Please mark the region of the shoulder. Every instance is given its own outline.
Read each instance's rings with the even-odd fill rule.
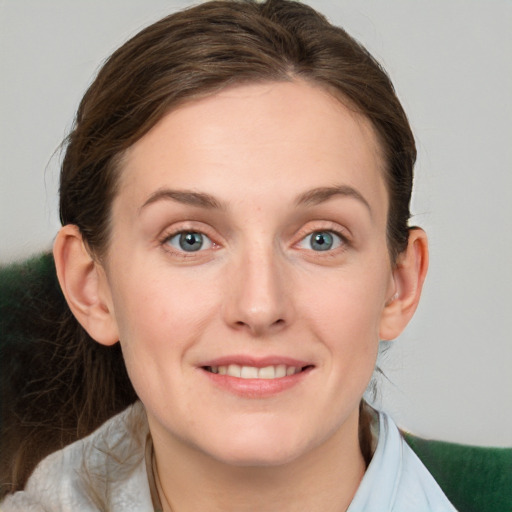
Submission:
[[[429,472],[405,441],[391,418],[381,411],[378,415],[379,425],[378,429],[379,435],[376,450],[348,512],[407,512],[412,510],[420,512],[456,512],[454,508]]]
[[[75,510],[86,512],[101,510],[152,510],[144,458],[146,440],[148,432],[144,408],[139,402],[109,420],[89,436],[70,445],[46,458],[38,465],[29,479],[24,490],[7,497],[1,505],[3,512],[22,510],[29,511],[50,510],[54,511]]]

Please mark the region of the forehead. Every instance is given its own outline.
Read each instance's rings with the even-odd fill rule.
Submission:
[[[349,108],[324,88],[300,81],[244,85],[228,88],[217,93],[182,105],[169,113],[127,151],[123,159],[119,195],[141,205],[144,197],[163,187],[203,191],[229,201],[229,194],[238,189],[254,193],[255,197],[264,192],[279,191],[282,197],[296,195],[319,186],[347,185],[358,189],[371,201],[384,203],[380,207],[387,211],[387,197],[384,181],[384,165],[377,137],[371,123],[365,118]]]

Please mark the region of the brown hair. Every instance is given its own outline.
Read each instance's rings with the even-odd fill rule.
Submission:
[[[416,151],[414,140],[405,114],[386,73],[368,52],[342,29],[332,25],[321,15],[308,6],[290,0],[269,0],[263,3],[252,0],[222,0],[205,3],[171,15],[144,29],[115,52],[105,63],[80,104],[74,126],[67,140],[67,147],[61,171],[60,198],[61,223],[77,225],[93,255],[100,259],[107,249],[110,235],[110,210],[122,168],[122,153],[146,133],[168,112],[183,102],[207,95],[234,84],[301,79],[325,87],[347,105],[370,120],[379,138],[385,162],[385,175],[390,203],[387,226],[388,245],[392,262],[407,246],[410,195]],[[90,355],[96,345],[68,313],[62,327],[59,344],[78,354],[72,364],[96,366],[96,386],[86,379],[79,388],[66,393],[84,393],[83,402],[94,409],[93,404],[104,403],[105,390],[101,382],[109,387],[110,405],[100,413],[77,418],[79,436],[92,429],[114,412],[114,398],[121,388],[129,401],[136,398],[125,373],[120,370],[120,379],[107,378],[109,367],[100,356],[94,363]],[[366,419],[361,431],[361,447],[367,461],[369,431]],[[31,468],[14,476],[14,489],[21,488]]]

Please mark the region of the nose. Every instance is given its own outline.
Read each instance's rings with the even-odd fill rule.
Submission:
[[[282,330],[292,321],[293,309],[291,297],[291,281],[285,277],[287,273],[284,265],[272,249],[262,249],[260,250],[252,250],[241,256],[239,261],[231,267],[228,277],[228,283],[224,309],[225,321],[233,328],[247,331],[254,336],[266,336]]]

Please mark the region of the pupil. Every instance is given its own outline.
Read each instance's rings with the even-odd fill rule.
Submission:
[[[198,233],[188,233],[180,235],[180,245],[183,250],[190,252],[199,250],[202,246],[203,242],[202,241],[202,236]]]
[[[314,234],[312,244],[312,248],[319,251],[323,251],[328,250],[332,248],[333,242],[333,236],[326,232],[318,232]]]

